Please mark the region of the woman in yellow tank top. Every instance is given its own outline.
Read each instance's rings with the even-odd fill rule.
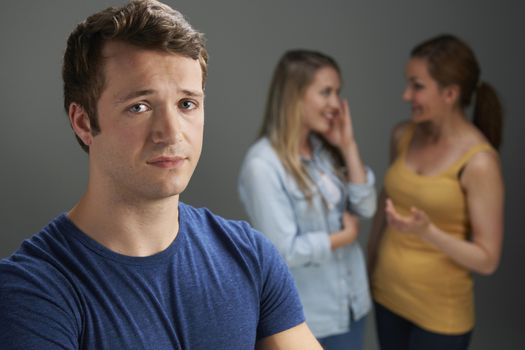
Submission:
[[[376,312],[377,331],[381,349],[467,349],[474,325],[474,308],[471,272],[487,275],[495,272],[500,259],[503,231],[503,183],[497,150],[501,140],[502,114],[500,102],[493,88],[487,83],[480,80],[480,68],[472,51],[462,40],[450,35],[443,35],[424,42],[414,48],[406,69],[407,85],[402,98],[411,104],[411,119],[394,127],[391,148],[391,164],[385,176],[384,186],[371,233],[368,247],[369,269]],[[473,122],[468,119],[465,110],[470,104],[471,98],[475,100]]]

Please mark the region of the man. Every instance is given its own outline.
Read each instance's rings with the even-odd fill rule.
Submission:
[[[178,12],[154,0],[138,0],[119,8],[110,8],[93,15],[77,26],[68,39],[63,68],[65,108],[78,141],[89,154],[89,180],[86,192],[74,208],[51,221],[43,230],[28,240],[10,258],[0,261],[0,342],[2,349],[254,349],[321,349],[305,323],[297,293],[285,265],[269,242],[244,223],[224,220],[203,209],[196,209],[179,202],[179,195],[187,185],[201,153],[204,116],[204,87],[207,59],[202,35],[194,30]]]

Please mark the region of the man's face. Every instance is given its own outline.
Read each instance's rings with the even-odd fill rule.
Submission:
[[[102,189],[111,191],[122,199],[147,200],[155,200],[177,195],[185,189],[197,164],[202,147],[204,116],[204,98],[202,86],[202,72],[198,61],[180,55],[144,49],[120,42],[108,42],[103,49],[105,86],[97,104],[98,117],[101,132],[93,138],[90,147],[90,180]]]

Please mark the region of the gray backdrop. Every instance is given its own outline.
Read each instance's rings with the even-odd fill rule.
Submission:
[[[524,4],[517,1],[419,1],[309,1],[180,0],[166,2],[182,11],[195,27],[206,33],[211,58],[207,88],[205,141],[202,159],[189,187],[182,196],[183,200],[196,206],[205,206],[228,218],[246,218],[237,196],[236,178],[244,152],[254,139],[260,123],[268,84],[275,63],[284,51],[291,48],[308,48],[320,50],[334,56],[341,66],[345,83],[343,94],[349,98],[357,136],[364,159],[375,171],[381,184],[387,161],[389,132],[393,125],[408,116],[408,108],[400,98],[404,85],[403,72],[409,50],[422,40],[443,32],[457,33],[472,45],[481,63],[483,79],[496,85],[507,111],[502,158],[506,187],[505,241],[501,266],[492,277],[476,277],[476,299],[478,320],[472,344],[473,349],[520,349],[525,342],[524,332],[518,329],[524,312],[525,287],[521,279],[525,274],[523,247],[525,240],[519,220],[524,189],[522,182],[525,177],[522,158],[524,125],[523,88],[525,53],[525,32],[522,23]],[[66,38],[76,23],[95,11],[120,2],[104,0],[68,0],[38,1],[20,0],[3,4],[0,13],[0,117],[0,224],[0,257],[9,255],[21,242],[58,214],[72,207],[85,188],[87,157],[76,144],[62,107],[60,68]],[[371,317],[367,333],[367,349],[377,349]],[[365,223],[360,240],[366,242],[369,223]]]

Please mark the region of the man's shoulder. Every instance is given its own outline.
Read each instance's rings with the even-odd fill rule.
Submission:
[[[46,342],[41,348],[48,348],[53,344],[58,344],[59,338],[69,333],[73,334],[73,338],[78,334],[80,318],[78,308],[79,303],[74,284],[68,277],[68,269],[74,269],[70,265],[67,240],[62,233],[65,214],[54,219],[39,232],[24,241],[18,249],[8,257],[0,260],[0,329],[5,331],[0,340],[16,341],[17,348],[33,348],[35,340]],[[56,334],[50,335],[50,330],[59,330]]]
[[[8,257],[0,260],[0,313],[6,312],[10,313],[0,318],[0,323],[4,324],[13,320],[27,317],[22,315],[40,313],[48,316],[54,313],[60,313],[67,308],[67,305],[73,305],[75,299],[74,288],[67,276],[68,260],[63,258],[65,244],[57,233],[55,225],[61,218],[56,218],[40,231],[24,241],[19,248]],[[32,323],[31,319],[27,319],[27,324]]]
[[[49,284],[57,282],[57,285],[63,285],[61,267],[67,266],[67,261],[63,261],[68,252],[68,243],[65,235],[63,235],[65,215],[64,213],[51,221],[40,231],[29,238],[23,241],[19,248],[9,256],[0,260],[0,289],[5,292],[7,290],[21,288],[24,286],[30,286],[44,290],[48,289]]]
[[[249,223],[243,220],[238,220],[228,219],[214,213],[206,207],[196,208],[190,205],[181,202],[179,207],[181,212],[181,227],[188,232],[194,237],[202,237],[206,239],[214,237],[221,241],[228,240],[240,244],[245,245],[258,250],[261,246],[271,245],[270,241],[261,233],[253,228]]]
[[[54,298],[60,294],[65,284],[64,276],[47,260],[37,255],[21,253],[17,251],[7,258],[0,260],[0,304],[8,302],[10,303],[19,299],[29,299],[33,300],[32,295],[35,300],[45,298]]]
[[[181,219],[186,227],[209,230],[216,233],[220,232],[222,233],[238,235],[251,235],[256,234],[256,231],[252,228],[248,222],[241,220],[228,219],[220,215],[214,213],[206,207],[197,207],[181,202],[179,205],[179,209],[181,213]]]

